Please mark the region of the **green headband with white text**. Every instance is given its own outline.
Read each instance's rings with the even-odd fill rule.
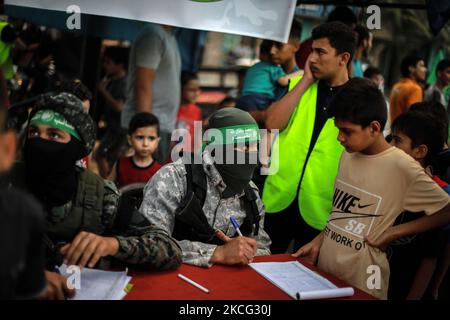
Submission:
[[[207,140],[209,145],[222,145],[235,144],[256,142],[260,141],[260,134],[259,127],[255,124],[248,124],[246,125],[241,125],[231,126],[219,128],[212,128],[207,130]]]
[[[61,130],[68,133],[74,137],[81,141],[80,137],[74,126],[69,123],[64,117],[63,115],[52,110],[39,110],[33,117],[30,122],[30,125],[47,125],[54,128]]]

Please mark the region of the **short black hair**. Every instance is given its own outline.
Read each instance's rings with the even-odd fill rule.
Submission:
[[[427,146],[428,152],[424,160],[426,165],[430,164],[435,156],[441,151],[442,151],[445,140],[443,138],[440,130],[436,130],[436,126],[440,125],[431,114],[422,111],[412,110],[408,110],[397,117],[393,122],[391,127],[392,131],[400,131],[411,139],[411,147],[414,148],[422,144]]]
[[[198,75],[195,73],[187,71],[183,71],[181,74],[181,86],[184,87],[189,81],[194,80],[198,80]]]
[[[417,52],[415,51],[410,53],[403,58],[401,62],[401,73],[403,77],[409,77],[410,74],[409,67],[416,67],[418,62],[425,59]]]
[[[327,38],[329,41],[331,46],[336,50],[337,54],[348,52],[350,56],[349,62],[352,59],[356,48],[356,39],[355,35],[350,27],[341,22],[336,21],[332,22],[328,22],[320,25],[313,29],[312,34],[312,40],[316,40],[322,38]]]
[[[110,46],[105,48],[104,52],[104,56],[105,56],[111,59],[114,63],[123,65],[124,69],[127,69],[128,63],[128,57],[129,53],[127,48],[115,46]]]
[[[337,6],[333,11],[332,10],[328,16],[327,21],[327,22],[338,21],[350,26],[357,23],[357,18],[355,14],[349,7],[345,6]]]
[[[2,42],[8,43],[12,43],[18,38],[19,34],[19,33],[14,27],[10,25],[6,25],[2,30],[0,38]]]
[[[441,60],[437,65],[436,70],[436,76],[438,72],[443,71],[448,68],[450,67],[450,59],[445,59]]]
[[[354,30],[357,36],[357,47],[358,47],[362,44],[364,40],[368,40],[370,37],[370,33],[368,29],[365,26],[361,25],[357,25]]]
[[[355,124],[360,125],[364,128],[368,126],[373,121],[378,121],[383,131],[387,118],[387,108],[384,96],[380,90],[370,80],[363,78],[352,78],[334,95],[329,104],[327,113],[329,117],[333,117],[337,120],[349,121]]]
[[[363,75],[364,75],[365,78],[370,78],[374,76],[375,75],[382,75],[382,73],[380,69],[376,67],[370,67],[365,70]]]
[[[270,52],[273,45],[273,41],[271,40],[264,39],[261,43],[259,49],[260,54],[270,55]]]
[[[88,100],[92,100],[93,96],[90,90],[83,84],[81,80],[77,79],[73,79],[75,80],[62,81],[58,87],[59,91],[60,92],[64,92],[69,93],[74,95],[82,101]]]
[[[218,104],[217,109],[221,109],[225,107],[226,104],[236,103],[236,99],[235,98],[230,96],[227,96]]]
[[[160,130],[159,121],[157,117],[151,113],[146,112],[142,112],[140,113],[136,113],[132,118],[129,125],[128,135],[132,135],[137,129],[145,127],[151,127],[156,126],[158,138],[160,134]]]
[[[417,102],[410,106],[409,110],[414,111],[419,111],[430,114],[434,117],[437,124],[439,124],[438,127],[442,130],[442,134],[444,141],[447,141],[448,135],[449,120],[448,118],[447,111],[443,105],[439,102]]]

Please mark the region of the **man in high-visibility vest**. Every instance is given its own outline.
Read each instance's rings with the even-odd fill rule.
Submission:
[[[4,21],[0,21],[0,67],[3,71],[4,77],[6,80],[10,80],[14,74],[11,52],[18,37],[17,33],[14,29],[9,23]]]
[[[303,77],[291,80],[289,93],[267,110],[266,127],[270,129],[280,129],[280,133],[273,147],[271,168],[275,173],[267,177],[263,192],[263,200],[267,211],[265,227],[272,240],[271,253],[281,253],[286,251],[290,243],[294,239],[294,250],[313,239],[325,226],[332,207],[333,188],[339,161],[343,148],[336,139],[338,131],[335,127],[333,121],[327,117],[327,106],[332,97],[349,79],[347,67],[351,60],[355,50],[356,40],[351,28],[340,22],[329,22],[316,27],[312,32],[313,45]]]

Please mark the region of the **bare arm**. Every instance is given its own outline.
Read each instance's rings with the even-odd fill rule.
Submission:
[[[257,110],[259,111],[255,111],[249,112],[250,114],[255,120],[258,124],[264,124],[266,119],[266,111],[264,110]]]
[[[136,108],[136,112],[152,112],[152,87],[156,72],[154,69],[150,69],[138,67],[136,71],[135,86]]]
[[[381,236],[374,240],[370,235],[365,238],[366,242],[370,245],[378,248],[383,249],[392,241],[404,236],[421,233],[426,231],[449,223],[450,221],[450,204],[447,204],[444,208],[433,214],[429,216],[425,216],[421,218],[414,220],[410,222],[393,226],[386,230]]]
[[[289,84],[289,80],[292,78],[296,77],[301,76],[305,73],[304,72],[303,70],[301,70],[291,73],[279,78],[278,80],[278,84],[282,86],[286,86]]]
[[[265,125],[268,130],[277,129],[281,130],[285,129],[288,123],[290,118],[303,94],[308,88],[315,80],[310,70],[309,65],[309,57],[305,66],[304,75],[297,85],[280,100],[275,102],[266,110],[265,118]]]
[[[115,111],[117,112],[121,112],[123,110],[124,102],[122,99],[115,99],[106,89],[109,82],[109,80],[105,79],[101,81],[101,82],[98,86],[98,90],[101,95],[105,101],[106,105],[111,108]]]
[[[320,233],[310,242],[301,247],[298,251],[292,254],[292,256],[298,258],[298,257],[302,258],[306,261],[313,265],[315,265],[317,261],[319,254],[324,238],[324,233],[323,231]]]

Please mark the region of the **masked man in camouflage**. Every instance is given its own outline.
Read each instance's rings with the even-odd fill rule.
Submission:
[[[246,265],[252,261],[255,255],[269,255],[270,239],[263,228],[264,208],[256,187],[251,180],[257,161],[259,130],[255,121],[247,112],[234,108],[220,109],[211,116],[208,133],[208,144],[202,154],[185,157],[165,166],[157,172],[145,187],[143,200],[140,211],[151,223],[160,226],[177,240],[182,250],[183,262],[208,268],[215,263],[230,265]],[[243,236],[238,236],[229,218],[236,218]]]
[[[8,178],[7,184],[27,189],[42,203],[47,214],[46,225],[47,245],[57,251],[66,263],[90,267],[95,267],[102,257],[112,257],[125,263],[153,270],[173,269],[181,264],[181,252],[177,243],[164,231],[152,225],[136,211],[128,213],[127,219],[119,218],[117,210],[119,198],[119,194],[114,184],[101,178],[93,173],[75,166],[75,162],[90,153],[95,143],[95,133],[93,121],[83,110],[81,101],[73,95],[66,93],[46,96],[38,103],[30,115],[27,131],[27,135],[23,151],[23,163],[17,163]],[[126,225],[119,226],[118,220],[127,221]]]

